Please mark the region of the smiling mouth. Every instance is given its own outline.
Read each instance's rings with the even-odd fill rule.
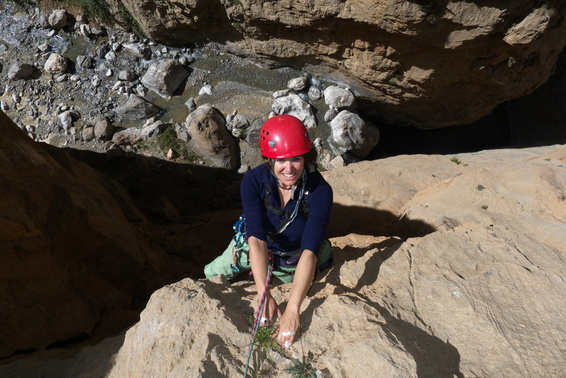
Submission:
[[[295,173],[291,174],[283,174],[285,173],[281,174],[286,178],[289,178],[290,179],[295,177],[296,175]]]

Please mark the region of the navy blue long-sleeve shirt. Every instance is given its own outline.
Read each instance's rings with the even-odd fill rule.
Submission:
[[[277,185],[277,180],[272,173],[269,163],[265,163],[249,171],[244,175],[241,185],[241,193],[245,223],[245,230],[246,238],[253,236],[260,240],[268,242],[268,249],[285,252],[309,249],[317,255],[326,236],[326,232],[329,221],[333,198],[332,188],[316,169],[309,170],[308,165],[305,165],[306,177],[306,183],[304,194],[307,199],[308,215],[300,211],[297,216],[282,233],[276,235],[275,240],[268,240],[268,233],[274,231],[284,219],[284,215],[279,215],[269,210],[264,202],[266,194],[265,183],[270,189],[271,194],[269,200],[270,205],[277,209],[282,207]],[[297,203],[301,186],[304,179],[302,177],[284,209],[292,212]],[[283,267],[296,266],[299,257],[285,258],[275,255],[275,265]]]

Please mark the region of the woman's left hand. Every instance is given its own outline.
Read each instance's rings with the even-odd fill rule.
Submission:
[[[316,265],[317,257],[311,250],[304,250],[301,254],[293,280],[289,301],[283,314],[280,318],[278,329],[274,336],[281,345],[286,349],[290,348],[296,338],[300,323],[300,307],[312,282]]]
[[[295,339],[299,328],[300,322],[300,316],[298,311],[286,310],[283,314],[279,321],[278,328],[274,336],[283,348],[287,349],[291,346]]]

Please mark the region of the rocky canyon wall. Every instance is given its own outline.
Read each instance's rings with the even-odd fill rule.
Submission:
[[[210,1],[187,0],[177,1],[123,0],[123,4],[134,17],[148,37],[163,43],[180,45],[193,42],[212,41],[222,43],[232,52],[251,58],[264,65],[288,65],[348,83],[359,97],[366,99],[365,108],[387,122],[410,124],[423,128],[435,128],[473,122],[488,114],[499,104],[531,93],[548,79],[555,68],[557,59],[566,42],[565,1],[502,1],[495,5],[484,1],[411,1],[391,0],[369,1],[343,1],[333,0],[299,1],[220,0]],[[118,9],[117,0],[112,0],[114,8]]]

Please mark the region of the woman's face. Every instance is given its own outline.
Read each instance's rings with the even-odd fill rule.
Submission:
[[[273,171],[281,186],[285,188],[289,188],[297,183],[301,177],[304,171],[305,165],[305,160],[303,156],[297,156],[295,157],[279,159],[274,159],[273,167]]]

